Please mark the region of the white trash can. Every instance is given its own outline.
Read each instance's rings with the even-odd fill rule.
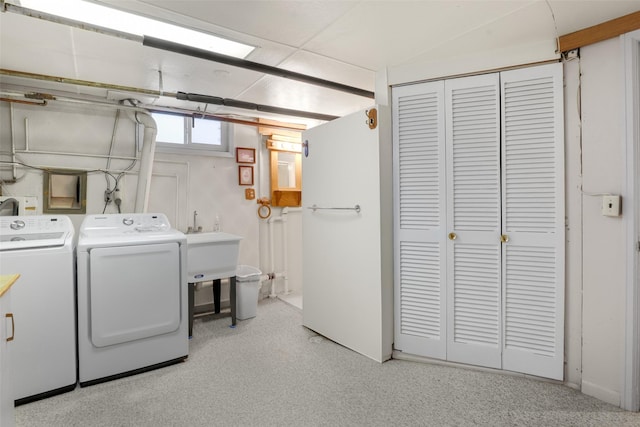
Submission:
[[[258,269],[254,267],[245,265],[238,265],[236,272],[236,319],[243,320],[255,317],[256,315],[259,293],[261,285],[260,279],[262,272]]]

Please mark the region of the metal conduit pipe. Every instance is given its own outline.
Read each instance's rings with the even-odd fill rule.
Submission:
[[[252,110],[277,114],[321,120],[326,121],[330,121],[339,118],[336,116],[302,111],[258,104],[242,101],[214,96],[190,93],[177,92],[176,99],[225,106],[235,108]]]
[[[17,13],[90,31],[135,41],[140,41],[145,46],[151,47],[238,67],[336,90],[368,98],[375,99],[375,92],[271,66],[187,46],[148,36],[141,37],[69,19],[64,18],[15,5],[1,2],[4,11]],[[47,76],[39,74],[0,69],[1,74],[51,81],[62,83],[109,89],[155,96],[177,97],[176,93],[152,90],[60,77]],[[323,114],[250,103],[205,95],[207,100],[198,101],[237,108],[242,108],[269,113],[327,121],[335,120],[337,116]],[[216,99],[224,102],[211,102]],[[196,94],[191,94],[195,101]]]
[[[271,66],[208,51],[148,36],[142,37],[115,30],[97,26],[91,24],[57,16],[4,2],[0,2],[0,11],[12,12],[85,30],[142,43],[142,45],[167,51],[234,66],[259,72],[336,90],[373,99],[375,98],[374,92],[311,76]]]
[[[14,70],[0,69],[0,75],[4,75],[23,78],[90,87],[158,97],[162,96],[191,101],[217,105],[222,105],[242,109],[246,109],[281,115],[306,118],[325,121],[330,121],[339,117],[337,116],[299,110],[289,109],[273,106],[257,104],[209,95],[205,95],[181,92],[164,92],[159,91],[105,83],[95,82],[41,74],[31,73]],[[204,114],[210,117],[214,117],[219,120],[225,121],[225,117],[208,114]],[[276,127],[286,127],[284,126],[273,126]]]
[[[283,69],[225,55],[176,43],[144,35],[142,44],[146,46],[220,63],[234,66],[258,72],[298,81],[347,93],[373,99],[376,97],[374,92],[335,82]]]

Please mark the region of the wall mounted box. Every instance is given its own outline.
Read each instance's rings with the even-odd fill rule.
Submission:
[[[602,215],[607,216],[614,216],[616,217],[621,215],[621,196],[617,195],[606,195],[602,197]]]

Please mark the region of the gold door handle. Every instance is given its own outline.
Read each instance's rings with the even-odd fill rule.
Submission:
[[[456,239],[457,237],[456,233],[451,232],[451,233],[448,234],[448,235],[449,240],[453,240],[452,241]]]
[[[503,243],[507,243],[509,240],[509,236],[505,234],[502,234],[500,237],[500,241]]]
[[[15,325],[13,313],[8,313],[4,315],[6,316],[4,317],[9,318],[11,319],[12,329],[11,336],[7,338],[6,339],[7,342],[13,341],[14,340],[15,330]]]

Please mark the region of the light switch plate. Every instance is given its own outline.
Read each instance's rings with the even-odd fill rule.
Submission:
[[[620,216],[621,212],[621,196],[617,195],[606,195],[602,197],[602,215],[607,216]]]

